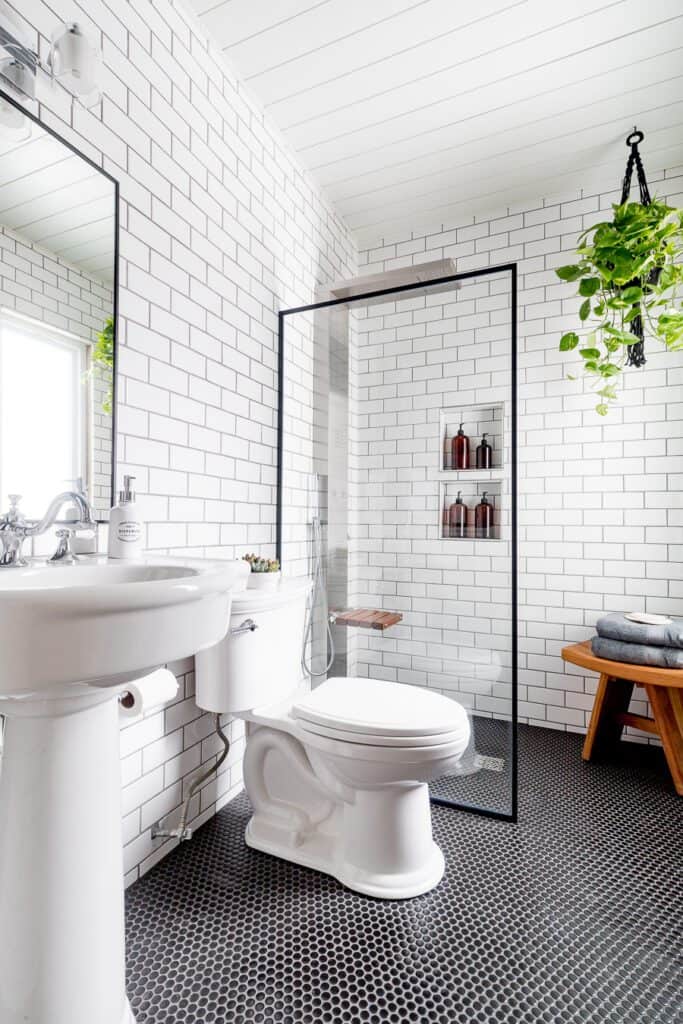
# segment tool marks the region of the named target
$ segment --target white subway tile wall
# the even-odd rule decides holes
[[[580,732],[586,729],[597,679],[561,661],[561,647],[589,636],[598,617],[605,612],[637,609],[680,616],[683,611],[683,353],[666,354],[654,341],[647,344],[647,366],[627,372],[619,402],[604,420],[594,412],[595,398],[583,382],[566,379],[577,361],[558,351],[559,336],[578,322],[575,286],[560,283],[553,269],[572,260],[578,232],[601,218],[619,198],[618,190],[588,196],[578,191],[501,211],[497,217],[443,225],[440,233],[383,239],[360,255],[361,273],[374,273],[446,257],[455,258],[459,272],[517,260],[519,276],[520,650],[520,709],[523,722]],[[683,168],[657,170],[647,167],[652,191],[675,206],[683,206]],[[375,653],[378,664],[396,673],[410,670],[392,654],[392,666]],[[417,357],[422,342],[409,325],[406,331]],[[643,713],[648,705],[637,690],[632,709]],[[418,670],[423,674],[438,670],[438,658]],[[387,367],[379,366],[378,386],[385,382]],[[646,735],[629,730],[632,738],[646,742]],[[434,407],[442,401],[436,392]]]
[[[10,4],[41,56],[47,57],[49,35],[60,21],[78,20],[94,34],[104,52],[104,99],[101,108],[85,109],[59,88],[41,93],[40,118],[121,182],[119,369],[119,474],[134,473],[151,549],[233,558],[252,548],[273,556],[275,536],[277,361],[277,309],[313,301],[318,285],[355,274],[356,250],[344,226],[284,146],[280,138],[181,5],[170,0],[98,0],[95,11],[87,0],[14,0]],[[181,684],[176,702],[121,730],[126,878],[131,882],[170,850],[174,843],[151,841],[150,826],[161,814],[175,814],[200,766],[214,762],[217,750],[212,718],[200,712],[194,701],[193,661],[172,666]],[[218,779],[205,784],[191,811],[196,825],[241,788],[242,727],[231,724],[232,752]]]

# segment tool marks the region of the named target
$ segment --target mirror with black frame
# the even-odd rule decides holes
[[[4,510],[9,493],[21,495],[21,509],[25,516],[40,519],[53,496],[67,490],[79,490],[88,496],[98,520],[107,519],[112,502],[112,474],[114,451],[114,410],[117,231],[117,182],[1,93],[0,103],[15,114],[0,123],[0,502]]]

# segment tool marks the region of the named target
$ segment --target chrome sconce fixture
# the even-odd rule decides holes
[[[102,56],[101,51],[76,22],[70,22],[60,26],[53,32],[49,57],[49,64],[53,78],[57,80],[75,97],[87,107],[95,105],[101,98]]]
[[[34,100],[36,96],[36,83],[40,73],[52,82],[59,81],[75,98],[89,108],[101,99],[102,58],[100,49],[77,22],[68,22],[58,26],[52,34],[50,49],[46,64],[42,63],[38,54],[32,49],[12,11],[4,0],[0,0],[0,82],[11,95],[21,100]]]

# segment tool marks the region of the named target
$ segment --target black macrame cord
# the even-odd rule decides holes
[[[627,138],[626,143],[630,150],[622,186],[621,204],[627,203],[630,195],[634,165],[636,169],[641,204],[647,207],[652,201],[638,147],[644,138],[644,133],[635,129]],[[638,315],[630,322],[630,330],[632,334],[638,337],[638,341],[628,346],[626,365],[639,368],[646,364],[644,348],[644,336],[642,318]],[[659,276],[659,269],[652,271],[648,278],[648,283],[656,283]],[[642,282],[635,279],[628,284],[639,286]]]

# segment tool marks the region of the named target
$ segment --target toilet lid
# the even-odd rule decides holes
[[[423,688],[368,678],[350,677],[335,677],[325,682],[293,706],[292,713],[303,725],[307,722],[364,736],[395,737],[399,743],[413,737],[444,736],[461,731],[467,714],[462,706],[453,700]]]

